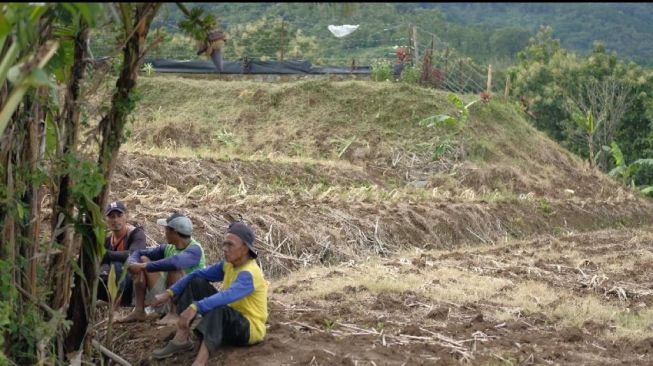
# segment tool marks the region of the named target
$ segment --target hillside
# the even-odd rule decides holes
[[[641,365],[653,362],[653,345],[648,328],[653,324],[653,293],[648,286],[651,274],[635,270],[653,264],[650,221],[653,205],[582,162],[530,126],[517,107],[497,99],[472,105],[468,122],[459,126],[421,127],[418,121],[436,114],[455,114],[455,108],[444,92],[394,83],[307,81],[278,84],[166,76],[142,77],[139,82],[140,103],[135,111],[130,140],[121,150],[111,196],[125,201],[153,239],[163,240],[155,220],[176,209],[188,213],[195,224],[196,237],[204,244],[210,263],[222,257],[217,244],[229,221],[242,218],[256,228],[261,264],[271,283],[269,339],[261,345],[244,349],[226,348],[211,360],[224,365],[246,358],[253,364],[426,364],[470,361],[474,364],[509,364],[522,362],[576,364],[611,364],[618,360]],[[151,351],[171,336],[171,329],[141,324],[118,326],[114,347],[133,363],[144,362]],[[188,363],[190,352],[158,364]],[[477,98],[467,94],[466,103]]]

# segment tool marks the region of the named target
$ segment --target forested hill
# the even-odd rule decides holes
[[[447,3],[324,4],[274,3],[187,3],[188,7],[200,7],[215,15],[219,20],[222,29],[232,32],[239,26],[251,25],[265,16],[269,18],[281,17],[287,22],[286,31],[295,33],[299,29],[305,37],[314,37],[317,47],[326,51],[312,56],[330,57],[335,60],[356,57],[363,61],[383,56],[392,51],[391,47],[406,41],[408,24],[413,23],[426,32],[431,32],[463,54],[480,63],[514,60],[515,54],[526,46],[530,37],[543,25],[550,25],[553,29],[553,36],[561,40],[562,46],[581,54],[591,53],[593,41],[603,41],[608,51],[616,51],[620,57],[630,59],[642,65],[653,65],[653,4],[639,3]],[[173,3],[164,5],[162,17],[155,20],[154,28],[163,27],[171,33],[180,32],[176,25],[182,17],[182,13]],[[361,24],[360,28],[353,34],[342,39],[336,39],[325,29],[328,24]],[[422,41],[427,44],[431,36],[422,37]]]
[[[629,58],[641,64],[653,65],[653,3],[436,3],[423,3],[416,6],[426,9],[438,9],[444,12],[446,19],[453,23],[478,26],[485,26],[491,29],[513,26],[523,27],[534,33],[542,25],[550,25],[554,31],[554,37],[560,39],[563,47],[580,51],[589,52],[595,40],[603,41],[609,50],[615,50],[621,57]]]

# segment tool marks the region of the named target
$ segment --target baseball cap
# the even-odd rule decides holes
[[[257,258],[257,253],[254,246],[255,238],[255,234],[245,223],[241,222],[234,222],[230,224],[227,230],[227,233],[231,233],[239,237],[247,245],[250,254],[252,258]]]
[[[176,232],[183,235],[190,236],[192,235],[192,230],[193,226],[191,220],[186,216],[179,213],[175,213],[166,219],[158,219],[157,222],[158,225],[165,226],[170,228]]]
[[[106,206],[104,213],[106,217],[107,216],[113,211],[118,211],[122,213],[128,212],[127,211],[126,207],[123,202],[119,201],[115,201],[110,203]]]

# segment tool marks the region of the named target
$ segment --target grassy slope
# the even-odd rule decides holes
[[[374,83],[359,81],[341,82],[313,81],[282,84],[264,84],[252,82],[226,82],[175,77],[157,76],[143,79],[139,89],[144,97],[137,111],[132,138],[126,149],[178,156],[209,156],[223,159],[234,158],[345,165],[352,163],[363,166],[371,177],[383,176],[374,182],[391,190],[414,180],[440,179],[432,185],[461,184],[482,194],[497,192],[523,194],[532,193],[560,198],[567,188],[586,198],[615,188],[608,180],[585,168],[580,160],[562,149],[527,124],[522,116],[512,105],[497,100],[487,105],[478,103],[473,106],[470,121],[458,134],[456,128],[426,128],[418,125],[419,120],[438,113],[452,114],[456,111],[443,92],[402,84]],[[476,96],[465,96],[468,102]]]

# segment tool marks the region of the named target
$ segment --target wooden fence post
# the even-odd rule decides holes
[[[510,78],[510,74],[508,74],[506,78],[505,88],[504,93],[504,99],[508,99],[509,95],[511,79]]]
[[[487,80],[486,91],[489,95],[491,93],[492,83],[492,67],[490,63],[488,66],[488,73]]]
[[[410,43],[413,38],[412,33],[413,31],[412,24],[409,24],[408,29],[408,38],[407,55],[407,59],[413,66],[414,64],[414,53],[410,44]]]
[[[419,61],[419,54],[418,49],[417,34],[416,27],[414,24],[412,27],[413,44],[414,46],[414,52],[415,66],[417,66],[417,64]]]
[[[463,85],[464,81],[463,62],[463,59],[461,58],[460,58],[458,63],[459,67],[458,66],[459,78],[459,86],[461,90],[461,93],[464,93],[464,89]]]
[[[284,22],[283,19],[281,25],[280,50],[280,60],[283,61],[284,59],[284,47],[285,35]]]

